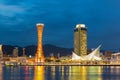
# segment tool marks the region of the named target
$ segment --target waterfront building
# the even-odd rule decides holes
[[[44,57],[42,43],[42,35],[44,26],[45,25],[40,23],[35,26],[37,26],[38,36],[38,44],[36,54],[35,62],[44,62]]]
[[[101,55],[100,50],[101,45],[99,46],[89,54],[88,55],[80,56],[73,52],[72,55],[72,60],[75,61],[73,60],[84,61],[101,61],[103,59],[99,56]]]
[[[2,49],[2,45],[0,45],[0,61],[4,60],[3,59],[3,54]]]
[[[55,60],[54,54],[52,52],[50,55],[50,60],[53,61]]]
[[[27,56],[25,54],[25,48],[21,49],[23,50],[23,56]]]
[[[110,64],[120,64],[120,52],[116,53],[111,54],[111,59],[107,61],[110,61]]]
[[[76,54],[80,56],[87,55],[87,29],[84,24],[77,24],[75,29],[74,30],[74,51]]]
[[[15,47],[13,50],[13,57],[18,57],[18,47]]]

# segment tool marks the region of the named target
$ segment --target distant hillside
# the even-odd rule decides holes
[[[47,44],[48,45],[44,45],[43,48],[45,56],[49,56],[52,52],[54,55],[55,56],[59,55],[58,54],[59,52],[60,56],[62,56],[71,55],[73,50],[71,47],[71,49],[67,48],[58,47],[53,45]]]
[[[18,47],[18,52],[19,54],[17,55],[21,56],[23,54],[22,49],[24,48],[17,46],[5,45],[3,45],[2,48],[3,53],[6,55],[12,55],[13,51],[14,48],[17,47]]]
[[[50,56],[51,53],[55,55],[53,56],[57,56],[58,52],[60,55],[60,56],[64,56],[71,55],[73,50],[71,47],[71,49],[67,48],[58,47],[53,45],[47,44],[45,45],[43,45],[43,49],[45,57],[46,56]],[[3,45],[3,53],[7,55],[12,55],[13,49],[16,47],[18,47],[19,51],[18,53],[20,57],[21,55],[22,57],[22,53],[23,55],[22,47],[16,46],[7,45]],[[25,49],[25,53],[28,57],[30,55],[35,56],[36,51],[37,47],[36,45],[32,45],[24,47]]]

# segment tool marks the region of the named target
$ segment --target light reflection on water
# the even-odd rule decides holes
[[[34,69],[34,80],[45,80],[44,77],[44,66],[35,66]]]
[[[0,66],[0,80],[114,80],[112,79],[116,80],[119,80],[120,78],[120,67],[118,66]]]

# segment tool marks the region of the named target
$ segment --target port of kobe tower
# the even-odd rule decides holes
[[[35,60],[36,63],[43,62],[44,62],[44,57],[42,43],[42,36],[44,25],[45,24],[39,23],[37,25],[36,23],[38,35],[38,44],[36,53]]]

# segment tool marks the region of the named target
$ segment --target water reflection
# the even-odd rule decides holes
[[[3,77],[1,76],[3,76],[2,72],[3,73],[2,65],[0,65],[0,80],[4,80],[2,79]]]
[[[48,66],[44,69],[46,70],[45,75],[47,79],[51,80],[55,80],[55,75],[61,76],[58,74],[62,74],[58,71],[57,73],[57,70],[59,70],[59,68],[56,70],[56,66]]]
[[[90,66],[72,66],[70,70],[71,75],[69,79],[70,80],[102,80],[101,77],[101,71],[102,73],[101,68],[102,67]]]
[[[0,80],[114,80],[112,79],[117,80],[119,80],[120,78],[120,67],[118,66],[15,66],[17,67],[11,66],[0,66]]]
[[[105,80],[120,80],[120,66],[109,66],[105,67],[104,65],[103,69],[102,78]]]
[[[44,77],[50,80],[89,80],[87,79],[94,80],[102,80],[101,77],[102,79],[101,75],[102,73],[101,69],[102,71],[101,67],[92,66],[88,67],[84,66],[49,66],[45,68],[45,76],[47,77]]]
[[[115,78],[116,80],[120,78],[120,77],[116,76],[118,75],[119,75],[120,71],[120,67],[114,67],[110,66],[112,67],[108,66],[110,67],[106,66],[48,66],[47,68],[46,66],[45,74],[46,72],[45,76],[47,77],[44,77],[50,80],[107,80],[107,79],[111,80],[109,79],[114,77],[111,77],[115,75],[116,77]]]
[[[71,66],[69,70],[70,74],[69,76],[69,80],[86,80],[87,79],[86,74],[87,76],[86,70],[87,72],[87,67],[81,66]]]
[[[102,80],[102,75],[101,77],[102,71],[102,67],[100,66],[88,66],[87,69],[87,78],[90,80]]]
[[[33,69],[34,67],[31,67],[31,66],[25,66],[25,67],[23,67],[22,69],[20,68],[20,71],[21,73],[20,74],[24,77],[22,78],[23,80],[33,80],[33,76],[35,76],[33,75],[34,69]],[[24,71],[24,72],[23,71]],[[22,72],[23,72],[23,73]]]
[[[3,80],[33,80],[33,75],[34,77],[33,73],[34,69],[33,71],[33,67],[23,66],[19,67],[21,66],[4,66],[3,69],[3,74],[2,72],[3,76]],[[1,80],[2,80],[2,79],[1,78]]]
[[[50,79],[48,80],[70,80],[68,79],[69,73],[69,67],[67,66],[47,66],[46,68],[45,75],[47,79],[46,78],[46,80]]]
[[[44,77],[44,66],[35,66],[34,69],[34,80],[45,80]]]

